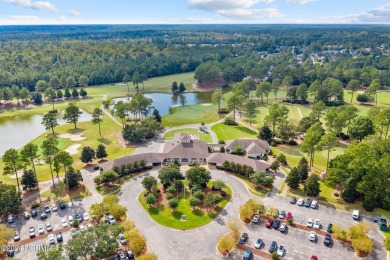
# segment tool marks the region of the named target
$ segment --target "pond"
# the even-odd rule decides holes
[[[0,118],[0,156],[2,156],[7,149],[13,148],[17,149],[21,148],[26,144],[45,132],[46,132],[45,128],[42,124],[43,115],[33,115],[31,116],[18,116],[14,117]],[[80,118],[79,122],[87,121],[91,121],[91,115],[84,111]],[[59,115],[58,120],[58,124],[66,124],[62,117],[64,115]]]
[[[180,95],[167,94],[161,93],[152,93],[150,94],[145,94],[145,96],[153,100],[152,106],[159,110],[161,116],[169,114],[169,107],[174,107],[181,106],[180,99]],[[193,105],[205,103],[211,103],[211,96],[212,92],[199,92],[197,93],[188,93],[182,94],[186,97],[186,101],[185,105]],[[122,101],[126,102],[129,98],[116,98],[112,100],[115,102]]]

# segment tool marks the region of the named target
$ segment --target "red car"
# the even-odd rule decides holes
[[[292,213],[290,212],[288,212],[286,216],[286,220],[289,220],[293,218]]]
[[[266,226],[268,228],[270,228],[273,224],[273,220],[269,219],[268,221],[267,219]]]
[[[318,260],[318,257],[314,255],[312,255],[310,260]]]

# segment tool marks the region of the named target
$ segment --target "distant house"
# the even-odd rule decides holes
[[[238,139],[231,141],[227,141],[227,142],[224,148],[226,153],[233,153],[234,147],[239,146],[241,146],[245,152],[246,155],[250,158],[262,158],[264,155],[269,153],[271,149],[269,143],[263,140],[244,138],[242,139]]]

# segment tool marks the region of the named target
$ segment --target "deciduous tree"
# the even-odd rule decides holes
[[[73,123],[74,125],[74,129],[78,128],[77,127],[77,125],[76,125],[82,113],[82,112],[79,107],[78,107],[73,103],[69,103],[68,107],[65,110],[64,117],[63,117],[66,122],[69,123]]]
[[[3,170],[3,174],[7,174],[11,173],[11,172],[15,174],[17,183],[18,190],[20,191],[19,179],[18,172],[19,169],[23,168],[23,165],[19,154],[17,150],[12,148],[6,151],[2,158],[3,160],[4,165]]]
[[[54,127],[58,126],[57,117],[56,113],[51,112],[47,112],[49,113],[45,114],[42,120],[42,125],[44,125],[46,130],[52,130],[52,134],[54,135]]]

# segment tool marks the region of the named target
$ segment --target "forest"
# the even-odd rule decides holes
[[[368,87],[373,79],[378,79],[381,87],[390,85],[389,73],[390,59],[387,55],[389,27],[361,25],[363,26],[287,25],[255,25],[251,26],[229,25],[155,25],[151,26],[120,25],[79,26],[0,26],[2,37],[0,43],[0,88],[16,86],[20,89],[25,87],[33,93],[39,80],[44,81],[54,89],[83,86],[78,81],[82,76],[86,85],[96,85],[126,81],[141,83],[152,77],[199,70],[204,66],[203,71],[212,65],[213,69],[195,76],[200,82],[215,81],[216,76],[221,78],[221,83],[239,82],[248,75],[260,81],[264,79],[269,82],[276,80],[292,85],[311,84],[317,80],[321,82],[330,77],[341,82],[345,88],[351,80],[357,80],[359,86]],[[75,79],[75,84],[68,86],[67,81],[69,77]]]

